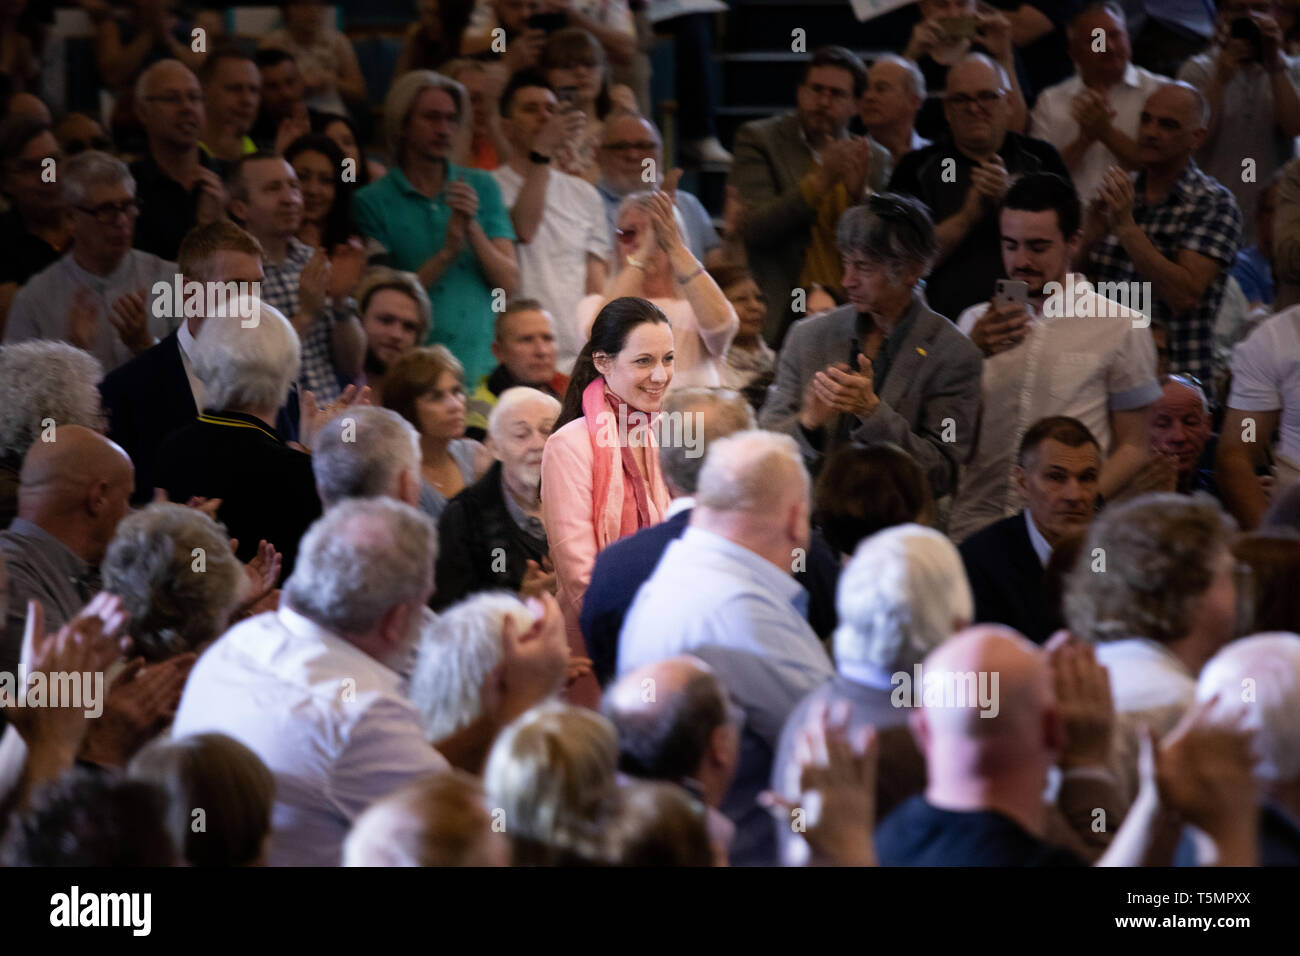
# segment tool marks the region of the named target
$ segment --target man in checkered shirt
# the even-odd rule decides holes
[[[345,384],[360,375],[365,349],[365,334],[347,294],[364,267],[364,249],[337,250],[333,260],[295,238],[303,215],[303,197],[294,169],[279,155],[255,152],[240,159],[229,175],[230,211],[262,245],[264,274],[260,297],[287,316],[300,336],[302,359],[299,386],[312,391],[319,405],[333,402],[341,393]]]
[[[1150,93],[1141,115],[1138,139],[1139,173],[1133,178],[1116,166],[1109,169],[1086,216],[1080,263],[1095,282],[1150,282],[1152,314],[1169,328],[1170,368],[1208,380],[1212,377],[1214,322],[1223,297],[1227,276],[1240,246],[1242,215],[1230,191],[1199,169],[1191,157],[1206,137],[1210,107],[1201,93],[1186,83],[1169,82]]]

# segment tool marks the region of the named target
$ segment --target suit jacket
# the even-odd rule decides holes
[[[1035,643],[1042,644],[1061,624],[1057,615],[1047,607],[1043,568],[1030,540],[1023,511],[988,526],[968,539],[959,547],[974,597],[976,622],[1004,624],[1017,630]]]
[[[665,521],[612,544],[598,555],[580,613],[579,622],[596,678],[603,686],[616,675],[620,633],[624,620],[641,586],[653,574],[667,546],[683,534],[690,523],[691,509],[685,509]],[[819,530],[814,528],[809,543],[806,568],[793,575],[809,592],[808,621],[819,638],[827,641],[837,625],[836,590],[840,566],[836,555]]]
[[[805,199],[797,185],[815,161],[812,152],[803,134],[795,111],[743,124],[736,132],[733,147],[734,158],[730,180],[749,207],[743,231],[752,272],[767,297],[768,310],[763,329],[764,338],[774,347],[779,346],[793,317],[791,310],[791,290],[798,285],[816,212]],[[889,175],[891,160],[888,150],[871,140],[872,151],[869,184],[872,191],[882,191]]]
[[[959,467],[971,456],[980,399],[982,354],[952,323],[926,306],[918,293],[912,301],[915,318],[877,391],[882,404],[865,422],[843,414],[828,421],[821,447],[815,447],[797,421],[805,391],[814,374],[837,362],[845,362],[853,339],[858,337],[858,315],[852,304],[795,322],[780,353],[775,384],[759,416],[762,428],[791,434],[800,445],[811,466],[845,444],[895,443],[911,454],[926,473],[936,499],[955,489]]]

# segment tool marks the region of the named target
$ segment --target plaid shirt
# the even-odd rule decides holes
[[[1234,197],[1223,185],[1203,172],[1190,158],[1183,174],[1158,205],[1148,205],[1145,198],[1145,172],[1138,172],[1134,181],[1133,219],[1160,253],[1173,262],[1183,248],[1215,260],[1221,267],[1199,302],[1193,309],[1176,316],[1168,304],[1153,294],[1153,318],[1163,321],[1169,330],[1170,371],[1184,372],[1209,381],[1213,371],[1213,328],[1224,293],[1227,277],[1241,242],[1242,216]],[[1112,233],[1099,242],[1088,256],[1088,270],[1094,282],[1143,281],[1118,239]]]
[[[301,387],[312,391],[318,403],[326,404],[335,400],[342,392],[331,351],[331,326],[335,317],[333,308],[327,303],[302,336],[300,383]],[[292,237],[288,241],[286,258],[281,264],[275,264],[265,261],[263,265],[265,277],[262,286],[262,299],[291,319],[299,311],[299,283],[302,270],[315,252],[313,248]]]

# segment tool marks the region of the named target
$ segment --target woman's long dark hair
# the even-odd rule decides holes
[[[595,352],[602,352],[612,357],[622,350],[633,329],[644,323],[668,323],[668,319],[661,309],[646,299],[635,297],[621,297],[612,300],[603,307],[595,318],[590,337],[577,358],[564,399],[561,412],[552,430],[557,430],[569,422],[583,417],[582,398],[586,387],[599,376],[592,357]]]
[[[330,138],[322,133],[308,133],[295,139],[285,150],[284,158],[292,167],[294,158],[305,152],[316,152],[326,157],[335,169],[334,199],[322,225],[322,244],[327,251],[333,249],[336,244],[345,243],[360,232],[352,219],[352,201],[358,183],[344,181],[341,176],[345,157],[340,147]]]

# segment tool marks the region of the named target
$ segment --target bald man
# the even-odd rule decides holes
[[[52,124],[52,115],[44,102],[33,94],[22,92],[11,95],[8,102],[6,115],[10,116],[19,115],[24,115],[48,126]]]
[[[179,60],[161,60],[148,67],[137,79],[134,104],[149,144],[145,155],[129,167],[136,181],[141,209],[135,232],[135,247],[175,262],[181,241],[191,228],[225,217],[225,193],[213,160],[198,147],[205,123],[204,95],[197,77]]]
[[[1230,191],[1198,167],[1192,156],[1205,140],[1210,114],[1205,96],[1186,83],[1171,82],[1160,85],[1148,96],[1140,118],[1137,145],[1138,172],[1133,176],[1114,165],[1105,173],[1085,216],[1084,233],[1077,264],[1097,282],[1146,283],[1150,293],[1138,301],[1148,302],[1149,317],[1164,324],[1169,331],[1170,369],[1210,381],[1214,370],[1213,331],[1228,274],[1242,240],[1242,214]]]
[[[69,425],[50,429],[27,451],[20,477],[18,515],[0,537],[0,551],[7,565],[7,611],[3,638],[0,642],[0,671],[14,671],[19,660],[28,599],[39,600],[45,609],[47,631],[53,632],[67,622],[98,590],[98,566],[121,518],[126,514],[134,479],[133,463],[121,448],[98,433],[84,427]]]
[[[682,537],[670,543],[654,573],[641,588],[623,623],[616,668],[620,677],[644,665],[689,652],[709,664],[745,717],[738,771],[721,809],[737,827],[731,859],[737,865],[771,865],[777,860],[772,820],[755,800],[769,782],[773,755],[785,720],[801,698],[834,674],[828,656],[805,618],[808,594],[791,573],[806,564],[809,539],[810,482],[798,447],[788,435],[746,429],[710,444],[699,478],[689,525]]]
[[[727,694],[710,667],[697,657],[684,655],[645,665],[630,672],[606,689],[601,710],[617,729],[619,741],[619,770],[630,776],[679,784],[703,801],[709,809],[709,833],[719,863],[725,865],[734,827],[718,810],[736,774],[740,731],[728,703]]]

